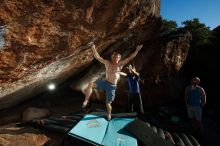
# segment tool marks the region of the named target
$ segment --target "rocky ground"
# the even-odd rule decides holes
[[[47,130],[39,129],[29,126],[23,126],[17,127],[16,124],[20,122],[22,113],[27,107],[31,107],[48,108],[51,112],[51,116],[55,117],[59,117],[67,115],[80,109],[83,97],[81,93],[75,93],[68,89],[62,89],[53,92],[49,92],[42,94],[38,97],[33,100],[31,100],[11,109],[0,111],[0,116],[1,120],[0,124],[0,145],[7,146],[15,146],[13,145],[22,146],[44,146],[42,145],[49,146],[57,146],[62,144],[65,135],[64,134],[51,131]],[[218,139],[220,135],[220,132],[218,124],[210,118],[205,118],[204,123],[204,134],[203,138],[201,142],[202,142],[204,146],[216,145],[218,143]],[[126,109],[122,106],[115,105],[113,111],[116,112],[122,112]],[[101,102],[95,102],[94,105],[96,108],[100,108],[104,109],[105,104]]]
[[[56,146],[61,145],[62,141],[64,137],[64,134],[35,128],[30,126],[15,126],[22,121],[22,113],[29,107],[46,108],[50,110],[50,116],[55,117],[59,117],[71,114],[72,113],[81,109],[82,98],[82,94],[74,92],[69,89],[60,89],[53,92],[47,92],[37,96],[37,97],[18,106],[14,107],[10,109],[2,110],[0,112],[0,146],[14,146],[15,144],[18,146],[40,146],[44,145],[49,146]],[[105,103],[94,103],[94,107],[105,109]],[[120,109],[114,109],[120,112]]]
[[[22,113],[27,107],[31,107],[48,108],[51,112],[51,116],[58,117],[65,115],[67,115],[76,110],[80,109],[82,98],[80,98],[81,94],[71,94],[71,92],[68,92],[69,95],[65,94],[65,91],[61,93],[61,91],[57,91],[55,92],[51,92],[45,93],[34,99],[24,103],[21,105],[13,108],[0,111],[1,122],[0,123],[1,124],[0,129],[0,145],[7,146],[11,146],[16,144],[18,146],[40,146],[44,145],[53,146],[60,145],[62,141],[63,135],[64,134],[55,133],[50,131],[46,131],[27,126],[21,127],[16,127],[16,123],[18,123],[21,121],[21,117]]]

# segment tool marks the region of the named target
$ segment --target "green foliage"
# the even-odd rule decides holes
[[[163,32],[168,32],[172,31],[177,30],[178,25],[177,25],[176,21],[163,19]]]
[[[220,25],[216,27],[213,31],[214,31],[214,35],[218,37],[220,37]]]
[[[213,32],[213,37],[214,35],[213,41],[213,45],[216,45],[214,46],[219,47],[220,46],[219,43],[220,45],[219,39],[220,41],[220,25],[214,29]]]
[[[191,32],[192,36],[192,47],[198,47],[204,45],[209,44],[211,43],[211,39],[213,36],[212,32],[209,27],[208,27],[204,24],[200,22],[198,18],[195,18],[191,20],[187,20],[181,23],[185,26],[181,29],[188,30]]]

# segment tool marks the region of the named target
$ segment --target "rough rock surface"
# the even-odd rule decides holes
[[[12,125],[7,125],[5,126],[0,128],[0,145],[5,146],[15,146],[13,145],[20,146],[42,146],[49,141],[49,139],[45,134],[37,132],[38,131],[30,128],[22,128],[24,127],[18,128]]]
[[[171,33],[163,36],[157,41],[150,42],[147,46],[151,46],[151,49],[153,53],[146,59],[142,66],[143,70],[140,71],[142,76],[142,95],[144,98],[145,105],[146,107],[164,104],[178,101],[182,94],[185,86],[184,80],[178,77],[178,73],[185,61],[188,54],[189,45],[192,38],[191,34],[188,32],[176,32],[176,34]],[[141,63],[139,61],[137,64]]]
[[[48,109],[44,108],[28,107],[28,108],[24,110],[22,114],[21,119],[22,122],[26,122],[36,119],[44,118],[49,116],[50,115],[50,111]]]
[[[129,47],[121,51],[130,53],[133,47],[141,42],[149,40],[158,35],[159,30],[162,25],[160,15],[160,0],[124,0],[120,1],[116,0],[80,0],[76,1],[68,0],[3,0],[0,4],[0,82],[0,109],[8,108],[21,102],[45,90],[46,86],[49,82],[54,82],[58,84],[64,81],[70,76],[78,73],[91,64],[93,57],[91,50],[86,45],[93,40],[97,46],[99,52],[106,52],[107,55],[112,52],[111,48],[123,42],[129,42]]]

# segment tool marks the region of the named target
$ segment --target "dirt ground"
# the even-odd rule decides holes
[[[64,134],[51,131],[47,131],[28,126],[22,126],[17,127],[16,124],[21,122],[21,115],[23,111],[29,107],[48,108],[51,112],[51,117],[59,117],[68,115],[72,113],[80,110],[83,99],[83,94],[76,92],[74,92],[70,89],[60,89],[55,91],[49,91],[39,95],[17,106],[10,109],[0,110],[0,146],[38,146],[46,145],[47,146],[56,146],[61,145],[64,137]],[[101,101],[102,102],[94,102],[93,105],[95,108],[105,109],[105,103]],[[116,107],[114,110],[120,111],[120,107],[117,109]]]
[[[35,97],[35,98],[25,102],[18,106],[0,111],[0,146],[44,146],[61,146],[64,139],[65,134],[49,131],[28,126],[21,126],[17,127],[16,124],[20,122],[21,113],[28,107],[33,107],[46,108],[50,110],[52,117],[59,117],[63,116],[68,115],[81,109],[81,104],[83,100],[83,95],[80,93],[74,92],[69,89],[61,89],[51,92],[46,92],[42,94]],[[204,133],[202,141],[202,146],[207,146],[214,145],[218,144],[218,139],[220,136],[220,132],[219,125],[212,118],[205,117],[204,122]],[[113,112],[125,112],[126,108],[120,105],[114,105]],[[96,107],[96,108],[105,109],[105,102],[96,102],[92,105]]]
[[[35,97],[35,98],[25,102],[18,106],[0,111],[0,145],[7,146],[40,146],[44,145],[51,146],[61,145],[64,134],[55,133],[50,131],[46,131],[34,128],[29,126],[17,127],[16,124],[20,122],[20,118],[22,113],[26,108],[31,107],[48,108],[51,112],[51,116],[56,117],[67,115],[71,113],[80,109],[82,101],[82,96],[80,93],[72,92],[69,90],[57,90],[59,91],[47,92],[46,92],[42,94]]]

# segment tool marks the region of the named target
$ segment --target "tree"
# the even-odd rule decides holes
[[[209,27],[208,27],[204,24],[200,22],[198,18],[195,18],[191,20],[187,20],[181,23],[184,25],[183,29],[188,30],[191,32],[192,36],[192,44],[191,42],[192,47],[198,47],[204,45],[209,44],[212,42],[210,41],[212,37],[212,32]]]
[[[214,37],[213,40],[213,45],[217,46],[217,43],[219,47],[220,45],[219,46],[220,42],[219,41],[220,37],[220,25],[214,29],[213,32]]]
[[[178,25],[177,25],[176,21],[172,20],[169,20],[163,19],[163,32],[168,32],[172,31],[177,30]]]

